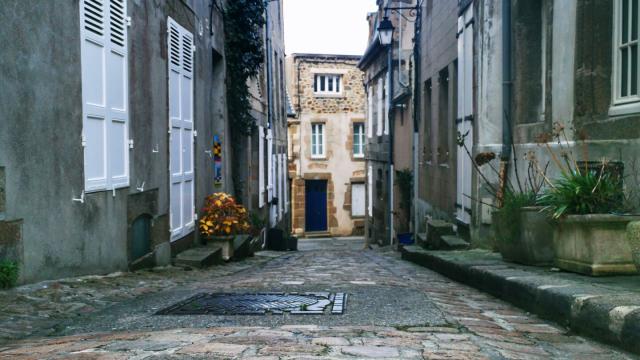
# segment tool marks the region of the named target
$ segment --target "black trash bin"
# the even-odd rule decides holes
[[[284,238],[284,232],[280,229],[274,228],[268,230],[267,234],[266,245],[266,249],[270,250],[279,251],[287,251],[287,244]]]

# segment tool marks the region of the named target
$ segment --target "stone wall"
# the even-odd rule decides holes
[[[293,231],[298,234],[305,234],[305,180],[327,180],[327,231],[334,236],[340,236],[362,233],[363,220],[351,215],[351,183],[365,183],[364,158],[354,158],[353,153],[353,131],[354,123],[365,123],[365,108],[366,98],[363,83],[363,73],[356,68],[359,57],[332,55],[293,55],[288,61],[289,87],[297,118],[289,120],[289,140],[291,144],[289,155],[289,171],[292,178],[292,211]],[[342,93],[338,95],[326,95],[314,94],[314,73],[342,75]],[[325,156],[320,159],[311,157],[311,123],[324,123]]]
[[[358,59],[343,59],[339,58],[335,59],[320,57],[306,57],[298,58],[294,55],[296,59],[294,66],[294,77],[292,87],[295,91],[295,95],[292,100],[295,108],[302,112],[310,112],[318,114],[357,113],[364,113],[366,100],[365,91],[363,83],[363,73],[356,66]],[[318,69],[327,70],[340,69],[344,71],[342,78],[343,91],[341,96],[318,96],[314,94],[313,84],[314,80],[314,74]]]

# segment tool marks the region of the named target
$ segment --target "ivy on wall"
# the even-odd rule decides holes
[[[264,60],[263,45],[263,27],[265,23],[264,14],[266,7],[263,0],[234,0],[227,2],[224,13],[226,69],[227,77],[226,83],[227,95],[227,101],[230,121],[234,135],[249,135],[254,125],[254,120],[250,113],[251,109],[249,89],[247,83],[248,79],[257,75]]]

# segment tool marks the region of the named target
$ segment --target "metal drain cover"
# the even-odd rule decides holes
[[[343,314],[346,307],[347,294],[343,293],[315,292],[307,293],[257,293],[249,294],[227,293],[201,293],[157,312],[156,315],[261,315],[269,313],[274,314],[281,314],[285,312],[298,315],[311,314],[324,314],[326,309],[331,305],[330,314]]]

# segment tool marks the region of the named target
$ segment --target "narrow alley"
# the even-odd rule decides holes
[[[47,293],[46,308],[30,309],[39,313],[39,318],[52,318],[69,304],[84,304],[83,317],[63,316],[49,324],[54,331],[51,338],[14,340],[3,339],[4,345],[0,345],[0,359],[117,359],[121,358],[152,359],[230,358],[251,359],[354,358],[455,359],[633,359],[633,356],[571,334],[562,328],[539,319],[495,298],[450,280],[434,272],[399,259],[398,254],[388,249],[363,250],[362,238],[300,240],[300,251],[279,253],[268,251],[257,253],[255,257],[208,270],[184,271],[174,268],[161,274],[154,272],[110,276],[106,282],[74,279],[48,283],[49,290],[21,288],[10,293],[16,314],[8,317],[3,312],[0,328],[10,328],[12,323],[33,328],[43,325],[18,315],[26,313],[20,306],[25,307]],[[344,314],[301,315],[191,316],[153,315],[160,309],[202,292],[317,292],[321,291],[349,293]],[[96,287],[109,296],[104,299],[91,299]],[[30,337],[42,334],[23,334]]]

